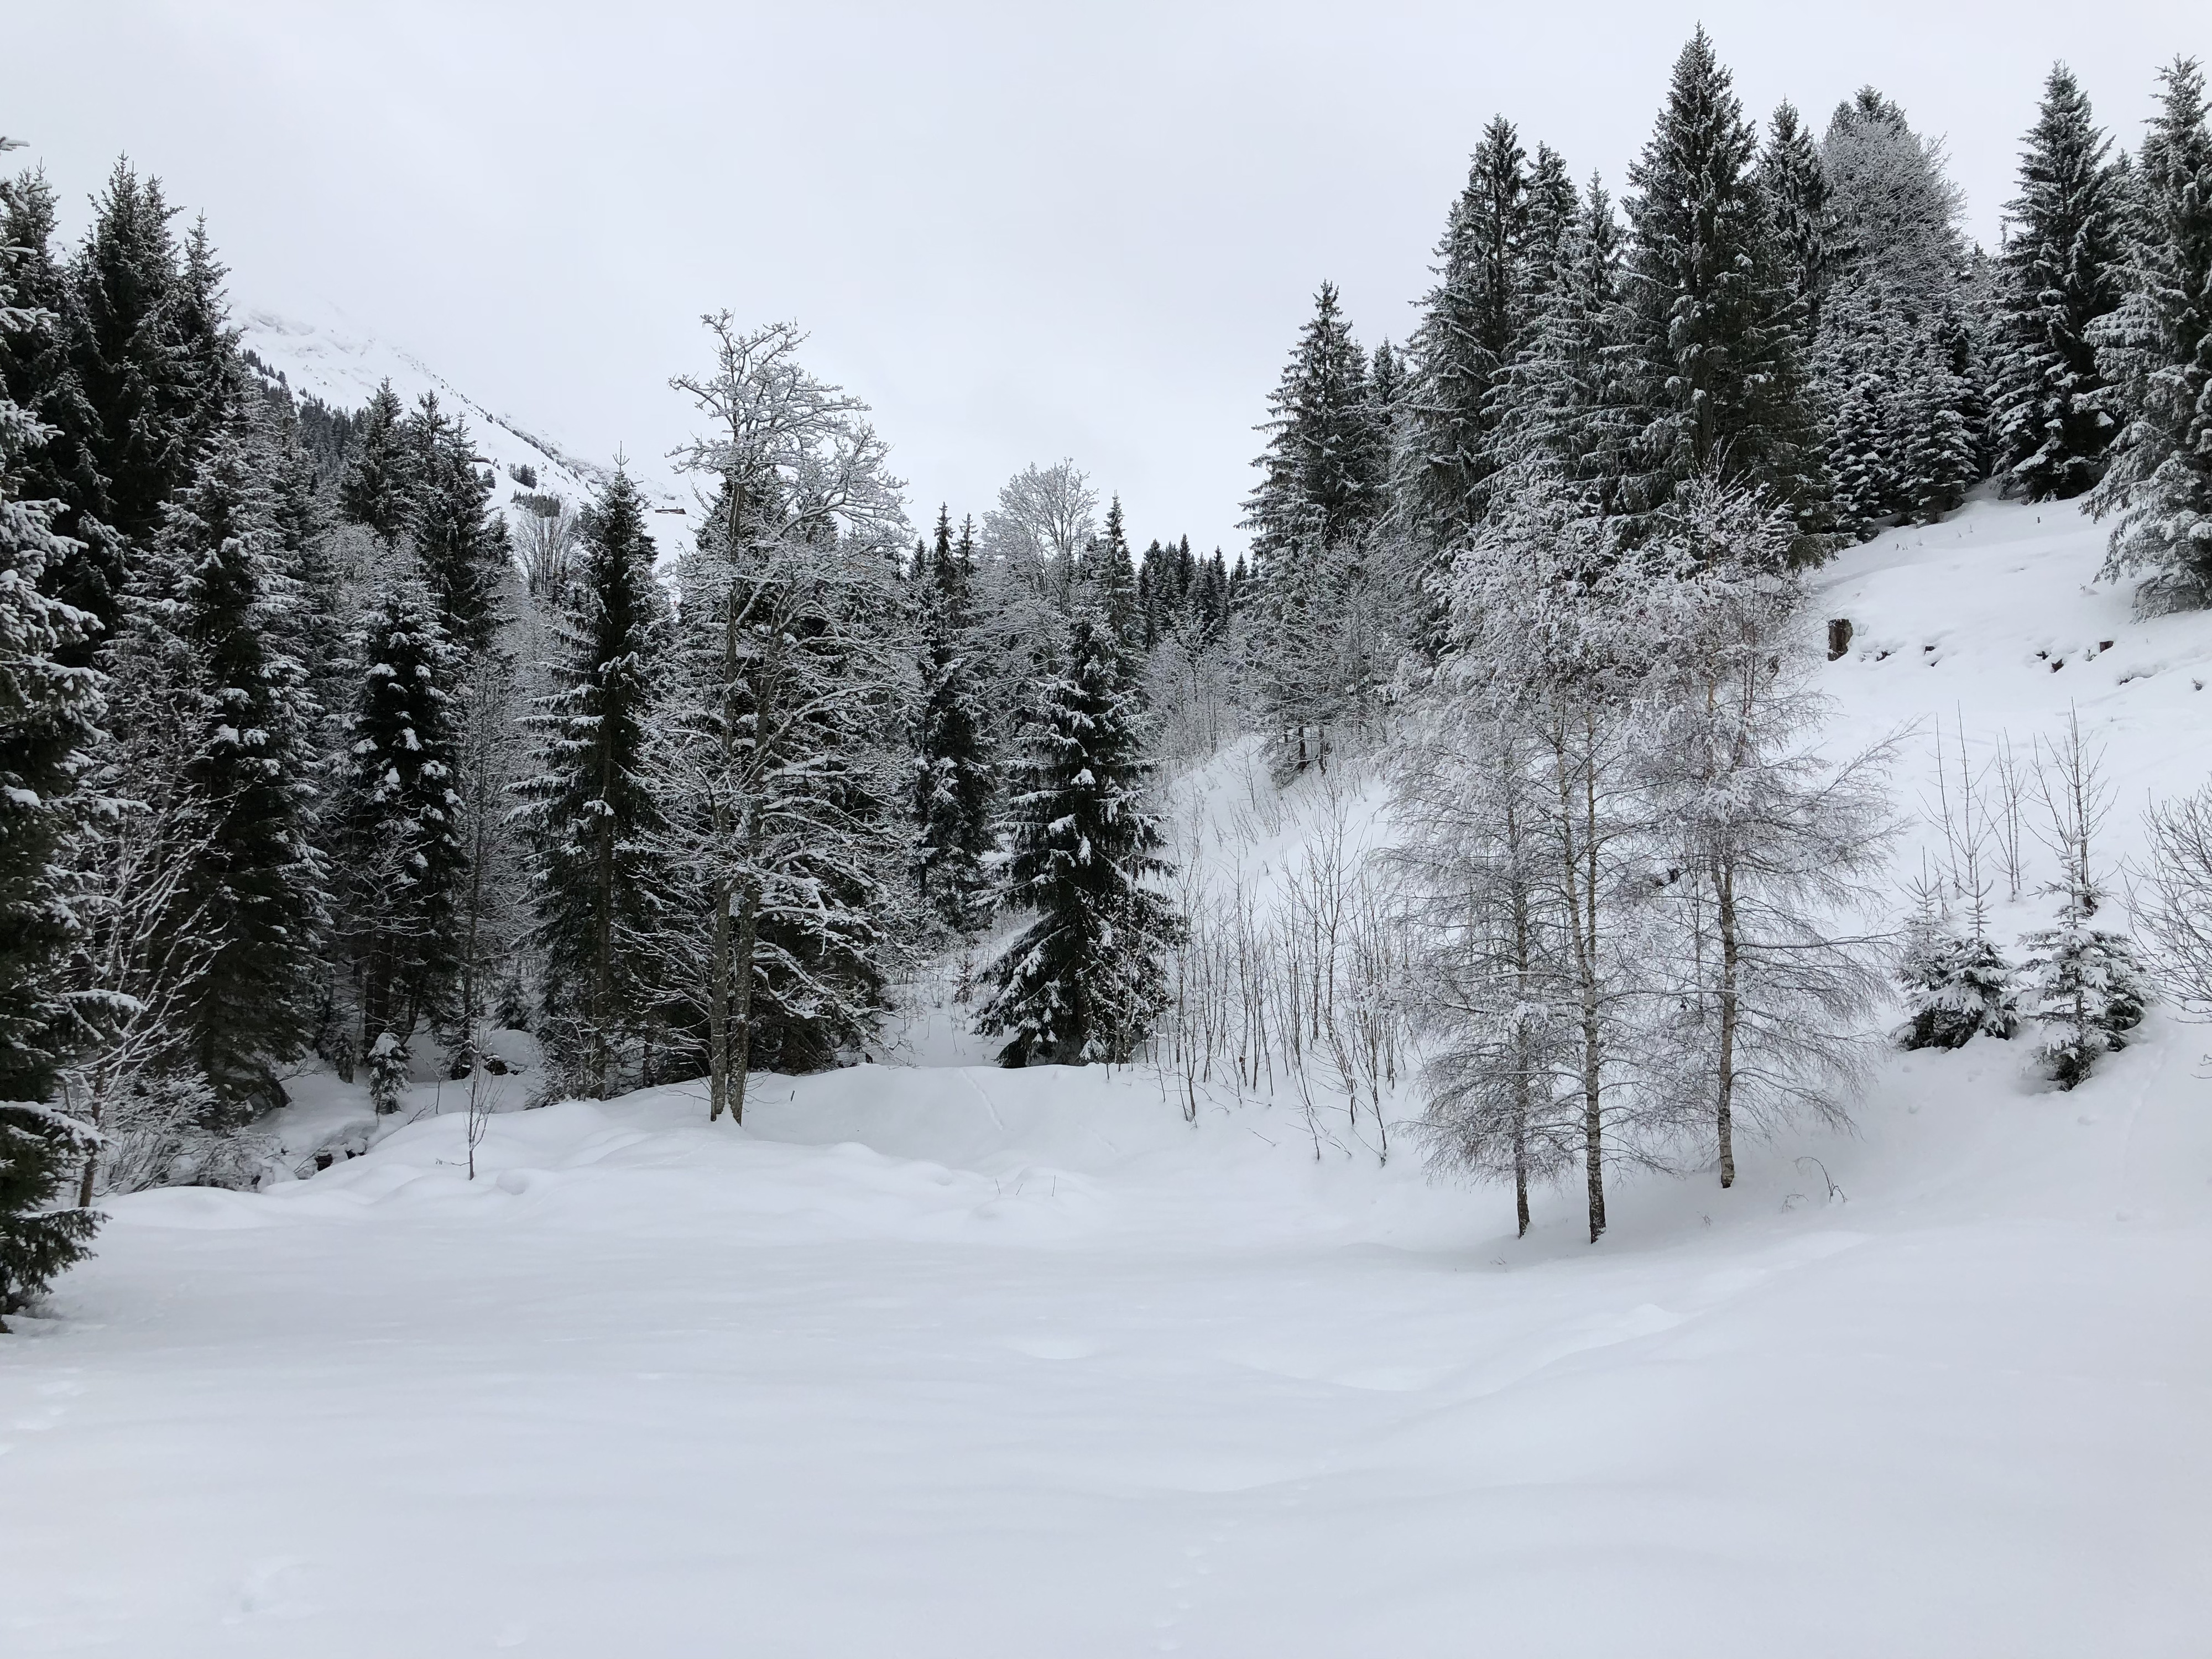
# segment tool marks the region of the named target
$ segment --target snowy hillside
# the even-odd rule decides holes
[[[580,501],[610,473],[607,465],[577,455],[543,432],[471,398],[418,359],[332,313],[314,322],[267,309],[250,309],[234,318],[242,345],[301,397],[315,397],[335,410],[358,410],[387,379],[409,408],[426,392],[467,422],[477,453],[499,476],[495,501],[508,510],[517,467],[538,477],[539,489]],[[657,466],[647,465],[640,474],[641,485],[659,507],[686,506],[688,499]]]
[[[2185,1655],[2201,1652],[2212,1564],[2212,1033],[2154,1010],[2133,1043],[2069,1095],[2034,1080],[2021,1042],[1887,1058],[1845,1134],[1807,1131],[1741,1154],[1740,1179],[1623,1177],[1605,1241],[1589,1246],[1571,1194],[1540,1194],[1535,1229],[1515,1238],[1510,1194],[1431,1182],[1413,1156],[1320,1158],[1288,1107],[1212,1103],[1191,1126],[1153,1073],[863,1066],[812,1078],[758,1079],[747,1129],[706,1123],[702,1085],[493,1117],[469,1180],[464,1117],[427,1082],[373,1151],[255,1195],[181,1188],[116,1200],[98,1252],[0,1353],[0,1550],[17,1569],[0,1619],[0,1654],[384,1655],[401,1652],[900,1654]],[[1821,574],[1814,614],[1852,622],[1851,648],[1826,669],[1839,749],[1898,733],[1901,800],[1927,787],[1937,722],[1985,761],[2001,734],[2025,750],[2075,709],[2120,791],[2107,856],[2136,851],[2139,806],[2212,775],[2212,615],[2141,621],[2096,576],[2102,533],[2069,509],[1976,503],[1940,526],[1887,534]],[[1281,867],[1328,811],[1275,799],[1234,758],[1194,781],[1184,805],[1255,862]],[[2045,854],[1998,931],[2040,924]],[[319,1079],[316,1136],[361,1105]],[[1341,814],[1355,835],[1373,833],[1371,791]]]

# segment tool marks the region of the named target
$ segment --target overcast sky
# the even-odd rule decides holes
[[[1403,338],[1469,149],[1493,112],[1615,186],[1650,128],[1674,53],[1701,16],[1755,114],[1786,97],[1815,117],[1869,81],[1948,143],[1977,236],[1992,241],[2044,74],[2063,57],[2081,78],[2104,124],[2130,146],[2148,109],[2155,67],[2180,52],[2212,57],[2212,8],[2201,0],[1981,4],[1618,3],[947,5],[593,3],[257,3],[244,0],[0,0],[0,131],[28,137],[76,217],[118,151],[165,179],[172,200],[206,213],[241,305],[331,308],[421,358],[481,402],[542,426],[586,455],[658,457],[690,429],[667,377],[702,360],[702,310],[801,321],[816,368],[871,402],[921,522],[943,501],[979,514],[1020,465],[1070,455],[1127,503],[1133,533],[1234,547],[1264,399],[1321,279],[1335,280],[1364,341]]]

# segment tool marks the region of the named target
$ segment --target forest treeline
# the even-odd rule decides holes
[[[172,1179],[250,1183],[258,1151],[240,1133],[313,1058],[393,1107],[416,1066],[480,1078],[504,1028],[535,1033],[549,1097],[704,1078],[710,1117],[742,1119],[751,1071],[815,1069],[863,1053],[918,963],[945,959],[1006,1064],[1157,1061],[1184,1081],[1332,1065],[1387,1146],[1386,1087],[1416,1078],[1435,1154],[1516,1187],[1578,1170],[1597,1237],[1607,1166],[1705,1147],[1728,1182],[1736,1130],[1837,1112],[1892,958],[1852,926],[1893,830],[1881,752],[1824,759],[1803,645],[1802,574],[1852,539],[1952,511],[1982,479],[2031,501],[2087,495],[2148,605],[2200,605],[2212,591],[2212,143],[2197,66],[2166,68],[2143,141],[2119,154],[2063,66],[2049,76],[1998,250],[1971,245],[1940,146],[1871,88],[1815,127],[1785,104],[1759,130],[1700,31],[1618,197],[1498,118],[1484,129],[1407,337],[1364,350],[1326,283],[1273,397],[1240,558],[1130,534],[1073,461],[1024,469],[977,518],[941,508],[920,538],[864,404],[808,371],[798,329],[708,317],[700,367],[672,378],[697,434],[674,459],[696,499],[676,537],[620,467],[580,501],[491,470],[452,413],[383,390],[359,411],[299,399],[238,345],[210,234],[119,163],[76,246],[59,246],[54,192],[35,171],[0,183],[0,1304],[15,1307],[87,1247],[100,1194]],[[1906,961],[1911,1041],[2001,1034],[2027,997],[2062,1081],[2124,1039],[2148,993],[2130,943],[2099,924],[2095,761],[2079,740],[2051,753],[2046,793],[2069,872],[2061,915],[2015,985],[1967,870],[1929,884]],[[1206,891],[1170,865],[1155,775],[1251,732],[1285,777],[1363,751],[1391,772],[1404,844],[1330,888],[1328,937]],[[2190,804],[2172,813],[2174,939],[2192,924]]]

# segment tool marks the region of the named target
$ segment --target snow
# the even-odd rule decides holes
[[[745,1129],[706,1123],[702,1084],[495,1117],[470,1182],[458,1092],[419,1063],[410,1115],[362,1155],[257,1194],[173,1188],[117,1200],[98,1250],[0,1350],[0,1654],[386,1655],[402,1652],[902,1654],[2197,1654],[2212,1576],[2212,1035],[2154,1010],[2134,1043],[2069,1095],[2036,1082],[2022,1042],[1888,1058],[1846,1135],[1807,1132],[1739,1154],[1741,1179],[1622,1177],[1603,1243],[1586,1244],[1574,1193],[1539,1192],[1535,1230],[1514,1239],[1510,1193],[1431,1183],[1413,1158],[1316,1157],[1296,1111],[1218,1097],[1189,1126],[1150,1073],[874,1066],[755,1083]],[[2194,787],[2212,770],[2212,617],[2139,620],[2094,578],[2102,535],[2069,510],[1976,503],[1945,525],[1891,533],[1823,572],[1816,617],[1853,619],[1852,653],[1827,668],[1842,746],[1936,718],[2024,745],[2076,707],[2122,791],[2106,851],[2132,854],[2141,799]],[[1311,817],[1266,800],[1231,756],[1189,786],[1195,817],[1256,819],[1246,856],[1279,866]],[[360,1091],[305,1078],[286,1143],[359,1127]],[[918,1022],[901,1054],[960,1059],[944,1023]],[[2006,905],[2002,939],[2048,921],[2051,900]],[[1927,761],[1921,737],[1899,750],[1908,802]]]
[[[464,392],[410,352],[387,343],[333,308],[313,319],[264,308],[248,308],[235,319],[240,345],[280,376],[298,398],[315,397],[333,409],[357,412],[387,379],[410,410],[424,392],[434,393],[445,410],[466,421],[477,455],[492,466],[499,477],[494,501],[512,518],[511,495],[520,486],[510,470],[525,466],[538,477],[537,489],[580,502],[611,473],[611,467],[578,456],[542,430],[525,424]],[[690,495],[663,467],[650,460],[632,464],[633,476],[655,510],[689,507]],[[660,527],[684,521],[672,515],[654,520]]]

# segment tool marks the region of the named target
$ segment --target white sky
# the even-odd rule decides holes
[[[690,428],[667,376],[702,359],[699,312],[725,306],[748,321],[793,315],[811,331],[813,364],[872,402],[921,523],[941,500],[979,514],[1020,465],[1072,455],[1127,504],[1133,533],[1234,547],[1264,399],[1320,279],[1336,280],[1364,341],[1405,336],[1444,214],[1483,122],[1498,110],[1614,188],[1648,131],[1675,52],[1701,15],[1755,114],[1788,96],[1815,119],[1866,81],[1896,98],[1921,130],[1947,134],[1977,235],[1992,240],[2024,130],[2052,58],[2069,61],[2107,126],[2132,145],[2160,64],[2180,51],[2212,58],[2212,8],[2197,0],[1943,4],[1625,3],[947,5],[422,3],[337,5],[228,0],[0,0],[0,131],[28,137],[76,220],[118,150],[165,180],[173,202],[206,212],[240,302],[307,313],[333,306],[471,392],[594,456],[657,457]]]

